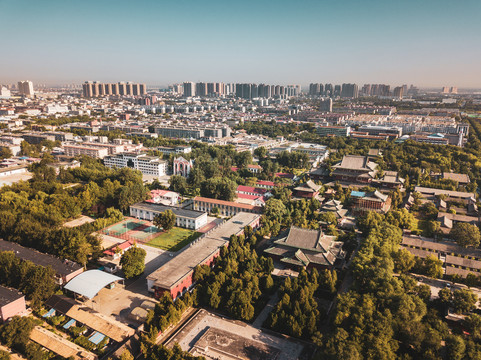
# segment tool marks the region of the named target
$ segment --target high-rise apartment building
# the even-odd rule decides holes
[[[332,98],[324,98],[326,99],[321,99],[319,109],[319,111],[324,112],[332,112],[332,105],[333,103]]]
[[[402,99],[404,94],[404,87],[398,87],[394,88],[393,92],[393,96],[397,98]]]
[[[146,95],[146,84],[135,84],[130,82],[108,83],[100,83],[96,81],[87,81],[82,85],[83,91],[83,96],[88,98],[93,97],[110,96],[108,95],[119,96],[139,96]]]
[[[119,94],[120,96],[124,96],[127,95],[127,86],[125,82],[120,82],[118,83],[119,87]]]
[[[322,95],[324,95],[324,85],[320,83],[311,83],[309,87],[309,95],[317,96]]]
[[[207,96],[208,93],[207,84],[203,82],[198,82],[200,83],[196,83],[195,88],[195,95],[198,96],[203,96],[203,97]]]
[[[183,85],[183,96],[186,97],[192,97],[196,96],[196,84],[192,82],[184,82]]]
[[[358,86],[355,84],[348,84],[344,83],[346,84],[342,84],[341,93],[342,94],[340,94],[342,98],[357,98],[358,96]]]
[[[389,85],[381,84],[370,84],[369,87],[370,87],[370,91],[369,93],[365,93],[365,95],[370,96],[389,96],[390,94],[390,87]],[[365,87],[367,86],[366,84]]]
[[[18,84],[18,88],[20,95],[21,95],[29,97],[34,96],[34,90],[32,81],[27,80],[25,81],[19,81]]]
[[[371,96],[371,85],[369,84],[364,84],[361,90],[361,93],[365,96]]]
[[[326,96],[333,96],[334,94],[334,89],[332,84],[328,83],[329,84],[325,84],[325,92],[324,92]]]
[[[341,85],[335,85],[334,88],[334,96],[336,97],[341,96],[341,94],[342,90]]]

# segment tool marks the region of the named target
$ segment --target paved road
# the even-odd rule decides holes
[[[418,284],[425,284],[429,286],[431,290],[431,300],[438,298],[439,291],[444,288],[449,284],[453,290],[458,289],[468,289],[472,291],[477,295],[480,300],[481,298],[481,289],[473,287],[469,288],[465,285],[456,283],[456,285],[449,281],[440,279],[435,279],[431,278],[421,275],[414,274],[410,274],[418,280]],[[481,308],[480,302],[479,301],[476,307]]]
[[[273,295],[272,295],[269,301],[261,312],[255,320],[253,324],[251,325],[255,328],[256,328],[260,329],[265,321],[268,317],[270,313],[276,305],[279,300],[278,294],[277,292]]]

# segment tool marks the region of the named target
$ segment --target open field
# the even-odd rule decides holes
[[[181,249],[188,244],[200,236],[201,234],[192,230],[185,229],[174,227],[169,231],[165,232],[146,243],[147,245],[170,251],[177,251]]]

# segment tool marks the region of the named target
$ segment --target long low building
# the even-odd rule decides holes
[[[193,200],[193,206],[194,210],[200,211],[211,212],[214,208],[218,209],[220,214],[226,216],[232,216],[240,212],[246,212],[259,214],[262,213],[262,207],[234,202],[202,197],[197,196]]]
[[[199,211],[191,210],[151,203],[141,202],[130,206],[130,216],[133,217],[151,221],[153,220],[155,216],[170,209],[176,216],[176,226],[189,229],[198,230],[207,224],[207,213]]]
[[[7,241],[0,239],[0,252],[9,251],[14,252],[15,256],[23,260],[30,261],[36,265],[47,267],[50,267],[56,272],[55,279],[58,284],[62,286],[79,274],[83,272],[84,268],[77,263],[69,260],[63,260],[52,255],[42,253],[36,250],[22,246],[16,243]]]
[[[436,196],[440,195],[444,195],[449,199],[455,200],[459,200],[465,202],[473,201],[474,203],[476,200],[476,196],[474,193],[455,191],[438,189],[422,187],[417,185],[413,191],[420,193],[423,198],[430,199],[434,200]]]
[[[45,305],[55,310],[55,314],[57,313],[62,314],[78,322],[83,324],[92,329],[99,332],[113,340],[120,343],[134,334],[135,330],[111,317],[84,306],[76,301],[63,295],[54,295],[46,301]]]
[[[222,247],[227,246],[231,235],[239,235],[243,233],[245,226],[249,226],[256,229],[259,226],[260,216],[256,214],[241,212],[236,215],[229,220],[221,224],[195,241],[188,247],[168,262],[147,277],[147,282],[148,290],[152,292],[158,297],[165,292],[169,292],[173,299],[181,295],[192,286],[194,269],[199,265],[211,265],[215,259],[220,253]]]
[[[30,339],[47,349],[64,358],[71,358],[77,360],[94,360],[98,359],[98,356],[88,351],[76,344],[59,335],[39,326],[35,326],[30,335]]]
[[[472,248],[464,248],[453,242],[437,242],[433,239],[418,236],[404,235],[401,247],[413,254],[415,256],[421,258],[425,258],[429,256],[434,256],[442,261],[445,268],[445,275],[452,275],[457,274],[465,278],[470,273],[478,276],[481,275],[481,250]]]
[[[109,153],[108,149],[95,147],[84,145],[71,144],[67,144],[63,146],[63,148],[66,156],[73,157],[83,155],[85,155],[90,157],[102,159],[106,157]]]
[[[153,156],[149,156],[144,153],[140,154],[134,153],[123,153],[119,154],[105,157],[104,162],[105,166],[112,168],[116,167],[119,168],[123,168],[127,167],[141,171],[144,175],[153,175],[159,177],[166,175],[168,165],[167,161],[161,159]]]

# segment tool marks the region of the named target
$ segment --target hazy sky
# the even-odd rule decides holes
[[[415,84],[419,86],[436,86],[481,87],[481,0],[254,0],[233,1],[219,0],[0,0],[0,83],[9,83],[24,79],[46,84],[80,83],[86,80],[142,82],[161,85],[185,81],[257,82],[306,85],[310,82],[359,83]]]

